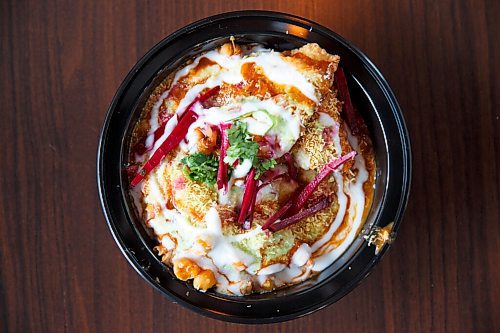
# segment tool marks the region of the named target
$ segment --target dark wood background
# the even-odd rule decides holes
[[[290,332],[500,332],[500,157],[500,63],[500,1],[407,0],[377,1],[206,0],[202,1],[112,1],[86,0],[64,1],[3,1],[0,5],[1,58],[0,65],[0,332],[7,332]],[[412,140],[414,173],[410,202],[396,242],[382,262],[358,288],[336,304],[307,317],[281,324],[258,326],[229,324],[202,317],[168,301],[143,281],[126,262],[108,231],[99,203],[96,184],[96,154],[98,137],[106,110],[118,85],[139,57],[168,34],[190,22],[217,13],[239,9],[267,9],[287,12],[307,17],[336,31],[366,52],[388,79],[403,109]]]

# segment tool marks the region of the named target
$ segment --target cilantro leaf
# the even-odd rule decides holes
[[[258,163],[255,165],[253,166],[256,168],[256,172],[255,179],[257,179],[266,171],[275,167],[277,163],[275,159],[265,160],[263,161],[259,159]]]
[[[184,173],[190,180],[202,182],[208,184],[215,184],[217,175],[218,165],[219,164],[218,160],[215,156],[211,155],[207,155],[200,153],[195,153],[184,158],[180,161],[185,165]]]
[[[226,156],[224,160],[227,164],[231,165],[237,160],[242,161],[246,159],[251,160],[253,165],[255,159],[257,158],[257,154],[260,146],[257,142],[252,141],[251,137],[247,131],[247,124],[243,122],[236,122],[227,132],[228,135],[229,147],[226,152]]]
[[[247,130],[247,123],[241,122],[235,122],[227,132],[228,135],[229,147],[226,152],[224,160],[227,164],[232,165],[236,161],[242,162],[247,159],[251,161],[253,166],[256,170],[255,180],[259,178],[263,172],[273,168],[278,163],[274,160],[262,160],[258,157],[258,153],[260,146],[257,142],[253,141]]]

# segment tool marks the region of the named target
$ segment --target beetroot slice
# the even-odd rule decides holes
[[[254,196],[248,212],[248,217],[243,224],[243,229],[248,230],[251,228],[253,220],[253,215],[256,201],[257,191],[256,192]]]
[[[210,89],[205,93],[198,96],[187,106],[186,110],[181,116],[177,125],[166,139],[161,145],[153,154],[143,167],[131,181],[131,186],[134,187],[140,182],[160,163],[164,156],[178,146],[180,142],[184,139],[190,126],[199,117],[192,109],[195,104],[206,100],[220,91],[220,86],[217,86]],[[166,122],[158,130],[158,135],[155,130],[155,141],[161,137],[164,133]]]
[[[298,195],[293,197],[282,207],[274,214],[270,217],[262,227],[262,230],[271,229],[271,225],[283,216],[288,213],[293,216],[297,215],[300,210],[306,203],[309,198],[321,182],[337,168],[350,159],[354,158],[357,153],[353,151],[345,155],[326,164],[311,182],[307,184],[304,188]]]
[[[194,111],[190,110],[183,115],[181,119],[177,125],[166,139],[154,153],[151,157],[137,174],[131,182],[131,186],[136,186],[140,182],[160,163],[164,156],[178,146],[180,142],[184,139],[191,124],[195,122],[198,116]]]
[[[132,151],[136,154],[141,155],[149,151],[154,147],[154,143],[164,134],[165,128],[168,121],[174,115],[170,114],[161,117],[161,123],[159,127],[155,130],[153,144],[147,149],[146,144],[147,136],[140,139],[134,147]],[[186,108],[186,110],[190,110],[197,102],[202,103],[220,91],[220,86],[217,86],[210,89],[205,93],[196,97]]]
[[[264,187],[268,185],[276,180],[283,178],[284,178],[288,175],[285,173],[277,173],[269,177],[260,184],[257,189],[258,191]]]
[[[289,174],[292,179],[296,179],[297,177],[298,172],[297,168],[294,164],[293,158],[292,158],[291,154],[287,152],[282,156],[284,157],[287,164]]]
[[[242,203],[238,219],[238,224],[244,225],[247,218],[253,202],[254,202],[256,193],[256,180],[254,179],[255,175],[255,168],[252,168],[246,178],[246,184],[245,191],[243,196]],[[248,229],[250,226],[245,225]]]
[[[145,153],[149,151],[154,147],[154,143],[164,134],[166,124],[171,117],[172,119],[172,115],[167,115],[167,116],[163,118],[162,124],[154,131],[153,135],[154,139],[153,140],[153,144],[148,148],[146,145],[147,136],[144,137],[140,139],[134,147],[133,152],[134,153],[139,155],[143,155]]]
[[[231,124],[220,124],[219,128],[221,133],[221,144],[219,160],[219,166],[217,176],[217,184],[219,190],[223,188],[225,193],[227,193],[228,188],[227,169],[227,165],[224,161],[229,144],[228,138],[227,131],[231,126]]]
[[[339,158],[332,161],[325,165],[312,181],[306,185],[306,186],[299,195],[290,213],[295,215],[305,205],[308,199],[314,192],[322,181],[327,177],[335,170],[344,163],[349,160],[355,157],[357,153],[355,151],[351,151],[351,152]]]
[[[295,200],[294,199],[296,198],[292,198],[274,214],[270,217],[262,227],[262,231],[270,228],[270,226],[283,216],[292,206]]]
[[[331,205],[331,201],[327,196],[316,203],[316,204],[296,214],[279,221],[278,221],[273,224],[269,226],[269,229],[274,232],[278,231],[282,229],[298,222],[303,219],[313,215],[318,212],[326,208]]]
[[[357,111],[353,106],[348,88],[347,81],[343,69],[339,67],[335,73],[334,78],[337,88],[339,92],[340,98],[344,103],[344,115],[348,125],[353,135],[357,135],[361,134],[362,125],[363,121],[361,117]]]

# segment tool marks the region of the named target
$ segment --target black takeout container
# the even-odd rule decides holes
[[[369,234],[375,227],[383,227],[394,221],[393,236],[397,232],[408,198],[411,173],[411,159],[409,138],[401,111],[393,94],[382,74],[364,54],[337,34],[311,21],[287,14],[263,11],[244,11],[227,13],[209,17],[189,25],[173,33],[151,49],[133,68],[119,87],[108,110],[99,143],[97,169],[99,193],[103,209],[108,225],[117,244],[131,265],[146,281],[171,300],[199,313],[216,319],[244,323],[266,323],[290,320],[313,312],[335,302],[353,289],[373,268],[388,248],[387,243],[377,255],[374,246],[369,246],[363,235]],[[340,258],[316,277],[294,286],[268,293],[237,297],[224,296],[210,291],[203,293],[195,290],[191,284],[176,279],[171,269],[165,266],[152,251],[155,243],[136,217],[127,193],[129,187],[125,170],[129,136],[146,99],[154,87],[187,59],[200,52],[211,49],[228,41],[233,35],[238,43],[260,43],[277,50],[293,49],[309,42],[316,42],[330,53],[341,55],[341,65],[345,71],[354,104],[366,121],[372,136],[377,163],[376,184],[372,208],[360,234]]]

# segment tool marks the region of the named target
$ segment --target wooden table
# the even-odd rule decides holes
[[[0,255],[0,332],[311,332],[500,332],[500,213],[500,84],[500,34],[498,29],[500,9],[499,1],[368,1],[252,1],[177,1],[163,2],[74,0],[70,1],[2,1],[0,5],[1,48],[0,69],[1,106],[0,135],[1,140]],[[140,56],[168,34],[190,22],[217,13],[239,9],[267,9],[287,12],[309,18],[336,31],[366,52],[388,79],[403,109],[412,140],[414,173],[410,202],[396,242],[382,262],[358,288],[336,304],[307,317],[281,324],[258,326],[230,324],[202,317],[170,302],[145,283],[128,264],[113,241],[101,211],[96,184],[96,156],[98,136],[107,108],[118,85]]]

